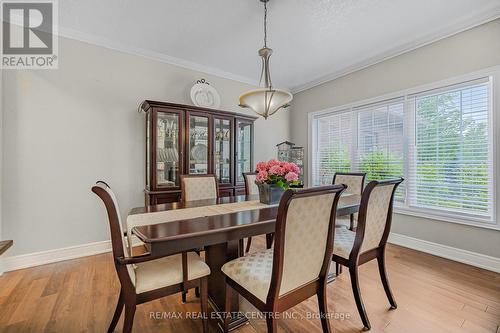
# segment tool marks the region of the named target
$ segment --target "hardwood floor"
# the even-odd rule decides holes
[[[387,253],[387,266],[389,277],[396,300],[399,306],[397,310],[390,310],[378,273],[375,261],[360,267],[360,282],[366,308],[372,324],[372,332],[426,333],[433,332],[449,332],[500,333],[500,274],[487,271],[397,246],[389,245]],[[0,277],[0,332],[105,332],[112,316],[118,295],[119,286],[110,253],[6,273]],[[186,313],[195,314],[199,311],[199,301],[191,290],[186,304],[181,304],[180,294],[138,306],[134,323],[134,332],[201,332],[201,320],[186,317]],[[338,316],[330,321],[333,332],[361,332],[362,324],[356,309],[350,285],[349,275],[345,269],[343,274],[328,287],[329,310]],[[279,330],[285,332],[321,332],[320,319],[300,319],[317,313],[317,299],[313,297],[287,312],[288,318],[280,319]],[[259,319],[252,319],[250,323],[234,331],[240,333],[265,332],[265,322]],[[265,247],[265,237],[255,237],[252,242],[252,250]],[[172,316],[181,315],[183,319],[165,318],[165,314]],[[250,305],[243,301],[242,307],[249,311]],[[121,332],[123,315],[116,331]],[[212,321],[210,331],[218,332]]]

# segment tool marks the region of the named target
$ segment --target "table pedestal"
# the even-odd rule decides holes
[[[212,308],[217,314],[218,325],[223,331],[224,323],[224,319],[226,315],[224,312],[225,306],[225,277],[220,268],[227,262],[239,257],[239,240],[235,240],[225,243],[207,246],[205,248],[206,252],[205,256],[205,260],[209,267],[210,267],[211,273],[208,277],[208,290],[209,302]],[[229,330],[232,330],[244,324],[249,320],[242,314],[231,318],[229,326]],[[231,313],[239,313],[239,295],[235,292],[231,292]]]

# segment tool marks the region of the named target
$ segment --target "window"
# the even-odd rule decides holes
[[[331,184],[335,172],[346,172],[352,169],[351,161],[352,145],[353,144],[352,133],[354,132],[352,114],[348,112],[340,112],[323,118],[320,118],[317,122],[317,143],[316,159],[314,160],[313,175],[316,184]]]
[[[403,134],[404,112],[404,99],[398,99],[373,105],[365,106],[354,110],[357,119],[358,127],[358,143],[355,157],[357,161],[357,170],[365,172],[367,181],[382,179],[396,178],[404,176],[404,138]],[[399,201],[404,201],[404,184],[401,184],[396,193],[396,199]]]
[[[415,111],[414,140],[410,146],[411,160],[409,177],[412,181],[409,193],[411,206],[435,209],[444,209],[485,218],[492,217],[493,199],[491,172],[492,160],[490,153],[488,120],[489,116],[489,85],[486,79],[462,86],[454,87],[443,90],[432,91],[414,96],[410,100]]]
[[[491,79],[487,77],[435,89],[402,94],[398,97],[369,104],[346,107],[338,111],[327,111],[313,115],[311,125],[311,185],[330,184],[334,173],[348,170],[367,172],[367,181],[401,177],[406,179],[396,193],[396,207],[403,211],[424,212],[428,215],[465,219],[475,222],[494,222],[494,214],[493,143],[492,122]]]

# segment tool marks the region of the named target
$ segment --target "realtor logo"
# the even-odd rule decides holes
[[[57,34],[55,30],[57,26],[57,3],[53,0],[46,0],[44,1],[1,1],[2,15],[3,24],[2,27],[2,59],[1,66],[5,69],[56,69],[58,64],[57,49]]]

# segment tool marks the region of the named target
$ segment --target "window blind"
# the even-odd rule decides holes
[[[356,158],[357,170],[365,172],[367,181],[399,178],[404,176],[404,98],[399,98],[379,103],[360,107],[353,110],[357,113],[358,127],[358,141]],[[397,201],[404,201],[405,184],[402,183],[395,195]]]
[[[334,172],[358,171],[367,172],[367,181],[401,177],[406,178],[396,193],[397,207],[432,216],[459,219],[464,218],[476,222],[491,222],[495,221],[494,164],[492,151],[493,147],[492,105],[491,96],[492,83],[490,77],[486,77],[438,88],[375,103],[348,108],[314,117],[312,125],[313,132],[311,173],[313,185],[331,184]]]
[[[316,149],[313,160],[312,176],[314,185],[322,185],[331,184],[335,172],[346,172],[351,170],[351,157],[353,146],[352,133],[354,133],[354,125],[351,112],[339,112],[332,115],[321,117],[316,119]]]
[[[489,114],[489,89],[488,78],[434,91],[430,91],[411,97],[410,102],[414,112],[414,130],[413,141],[409,148],[411,162],[409,166],[410,185],[408,194],[410,206],[420,207],[465,214],[483,218],[491,219],[493,207],[492,178],[492,161],[490,145]]]

